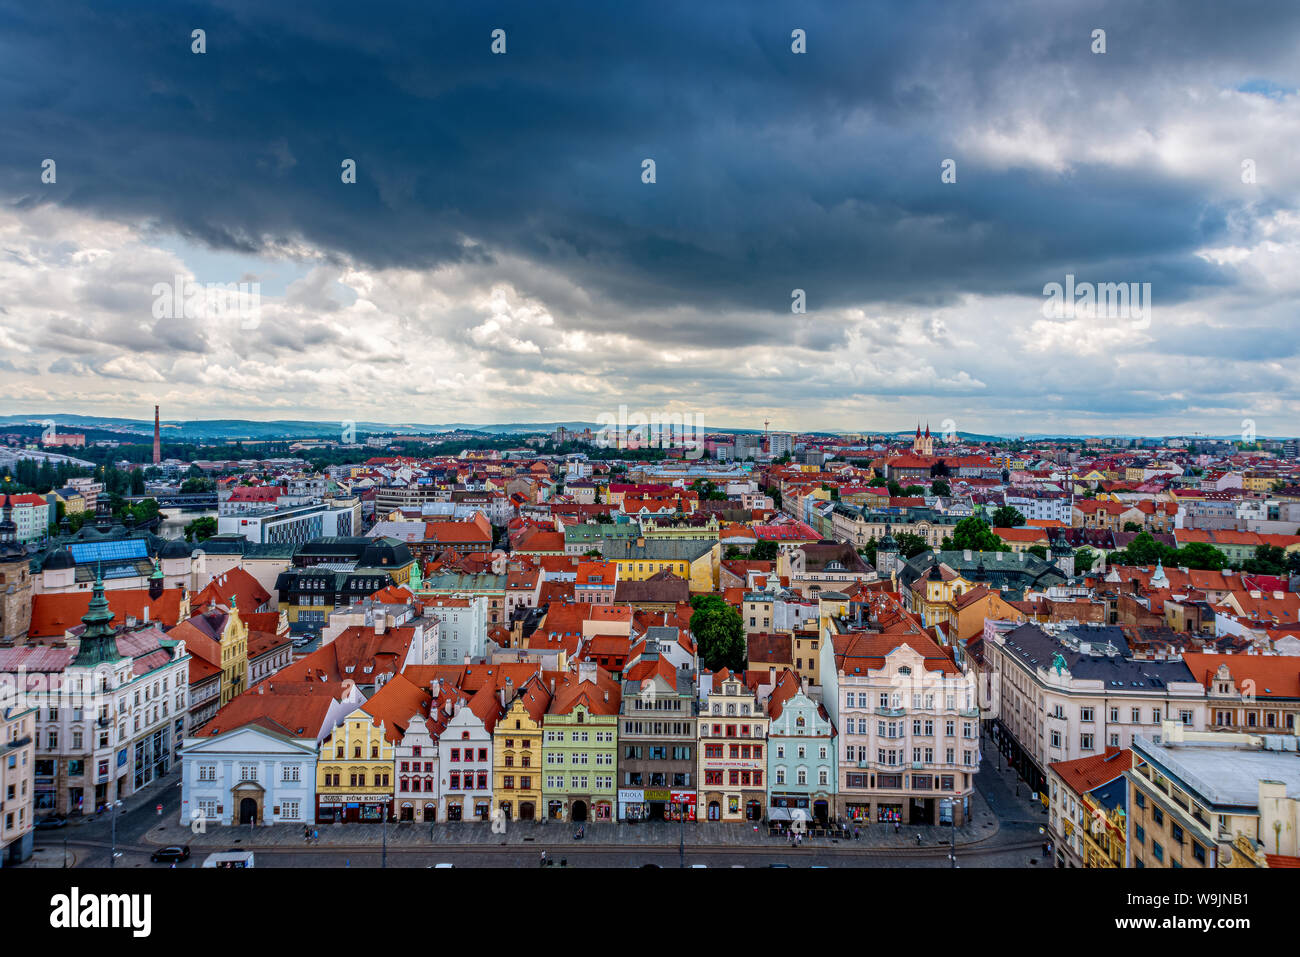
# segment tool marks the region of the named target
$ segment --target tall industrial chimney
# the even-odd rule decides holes
[[[153,454],[152,459],[154,465],[159,465],[161,461],[160,426],[159,411],[159,406],[155,404],[155,423],[153,445]]]

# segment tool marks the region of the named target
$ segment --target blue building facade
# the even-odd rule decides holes
[[[776,822],[803,819],[808,821],[827,822],[833,818],[838,777],[834,729],[828,714],[822,706],[804,693],[799,676],[787,668],[777,679],[767,707],[770,721],[768,744],[769,820]]]

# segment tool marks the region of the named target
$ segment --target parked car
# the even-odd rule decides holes
[[[54,814],[38,819],[35,824],[36,829],[53,829],[65,827],[68,823],[67,818]]]
[[[181,862],[187,860],[190,856],[190,847],[177,845],[165,847],[158,850],[151,854],[150,860],[154,863]]]

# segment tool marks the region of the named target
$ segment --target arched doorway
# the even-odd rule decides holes
[[[414,810],[411,804],[403,804],[400,810],[400,820],[405,821],[414,821]]]
[[[577,822],[585,822],[587,819],[587,806],[585,802],[581,801],[575,801],[572,806],[572,821]]]
[[[535,805],[531,802],[521,802],[519,809],[519,817],[521,821],[533,821],[535,818]]]
[[[814,816],[816,820],[824,824],[828,821],[829,813],[828,802],[825,800],[818,800],[814,802]]]
[[[716,801],[711,801],[708,805],[708,820],[712,821],[716,821],[720,819],[720,804]]]
[[[250,797],[241,799],[239,807],[239,824],[247,824],[256,822],[258,806],[256,800]]]
[[[750,821],[758,821],[762,816],[761,802],[754,800],[749,800],[746,805],[746,819]]]
[[[436,806],[432,804],[427,804],[424,806],[423,817],[424,822],[429,823],[436,821]]]

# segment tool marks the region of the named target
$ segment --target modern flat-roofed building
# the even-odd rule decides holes
[[[1133,744],[1133,768],[1127,772],[1129,817],[1127,840],[1128,866],[1178,868],[1300,866],[1300,757],[1294,735],[1262,735],[1189,731],[1177,722],[1165,721],[1156,735],[1138,737]]]

